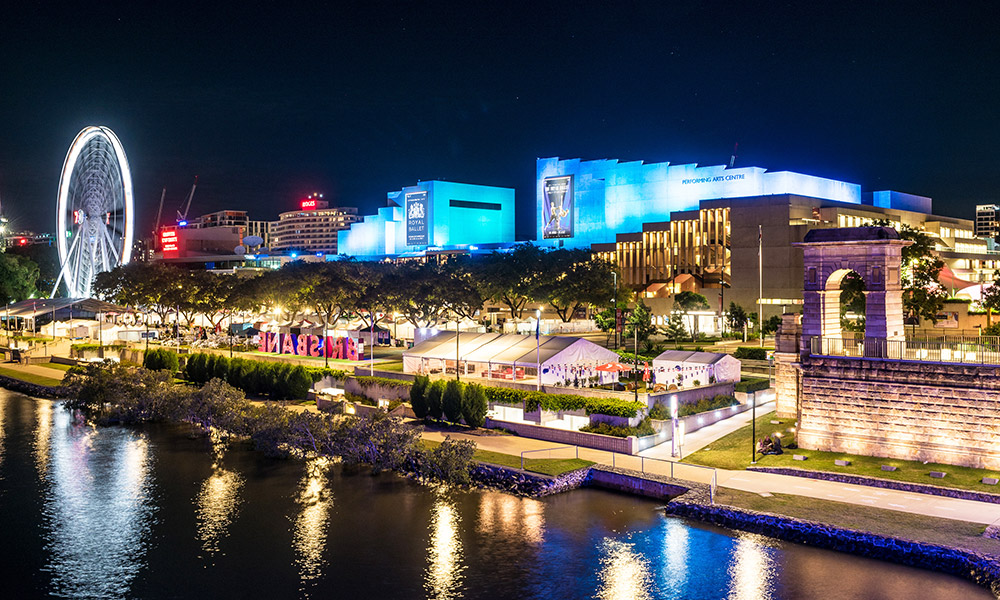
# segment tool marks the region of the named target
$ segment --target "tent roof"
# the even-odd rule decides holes
[[[560,336],[542,336],[537,342],[533,335],[501,334],[483,334],[463,333],[459,341],[461,360],[471,362],[487,362],[497,364],[516,364],[535,365],[537,345],[537,359],[543,364],[571,346],[581,342],[586,345],[592,345],[597,349],[605,349],[581,338]],[[455,332],[442,332],[403,352],[404,357],[443,359],[455,359]],[[602,354],[594,360],[605,362],[606,357]]]
[[[29,299],[8,305],[0,316],[5,316],[9,313],[13,317],[30,318],[38,315],[50,313],[55,310],[61,310],[71,306],[76,310],[83,312],[102,313],[117,313],[136,312],[131,309],[92,298],[45,298],[41,299]]]
[[[657,356],[654,361],[665,361],[685,363],[714,364],[724,359],[728,354],[715,353],[672,350],[668,350]]]

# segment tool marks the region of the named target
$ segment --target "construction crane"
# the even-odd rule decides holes
[[[153,231],[153,238],[156,239],[160,226],[163,204],[166,192],[165,186],[162,190],[156,219]]]
[[[190,192],[183,212],[179,210],[177,212],[177,223],[179,226],[183,226],[187,225],[187,217],[198,182],[198,176],[196,176]]]

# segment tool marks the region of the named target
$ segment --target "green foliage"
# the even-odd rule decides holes
[[[420,474],[445,482],[460,485],[467,485],[470,481],[473,456],[476,450],[476,444],[469,440],[453,440],[447,436],[444,441],[429,451],[422,452]]]
[[[305,367],[315,383],[326,377],[330,377],[334,379],[343,381],[351,375],[345,370],[320,367]]]
[[[443,397],[446,386],[445,380],[435,380],[429,387],[426,393],[427,413],[427,417],[437,420],[441,419],[443,411]]]
[[[415,376],[413,384],[410,389],[410,403],[416,417],[422,419],[427,416],[429,409],[427,402],[426,396],[430,382],[429,377],[420,375]]]
[[[618,426],[603,422],[593,423],[580,428],[582,432],[599,434],[625,438],[630,436],[641,437],[656,434],[648,418],[642,421],[638,427]]]
[[[666,420],[671,418],[669,406],[663,402],[658,400],[654,404],[649,410],[649,418],[657,420]]]
[[[731,301],[727,311],[726,320],[728,328],[733,331],[741,331],[749,321],[749,316],[744,308],[734,302]]]
[[[464,391],[464,384],[456,380],[448,380],[442,398],[442,409],[447,421],[457,423],[461,420]]]
[[[721,394],[711,398],[707,397],[701,399],[696,403],[681,404],[678,408],[678,416],[682,417],[736,405],[738,402],[734,396]]]
[[[36,291],[36,285],[39,275],[39,269],[37,264],[29,258],[11,253],[5,252],[0,254],[0,303],[7,304],[30,298]]]
[[[783,318],[779,315],[773,315],[765,320],[763,324],[763,331],[764,335],[768,335],[775,334],[780,326]]]
[[[983,329],[982,335],[987,336],[1000,336],[1000,322],[996,322]]]
[[[366,389],[373,386],[378,385],[389,388],[403,389],[410,388],[413,384],[413,382],[384,377],[366,376],[355,376],[355,379],[361,387]]]
[[[161,348],[151,350],[144,354],[143,365],[146,369],[157,371],[160,370],[166,370],[172,373],[177,372],[179,365],[179,361],[178,356],[175,352]]]
[[[485,423],[485,419],[488,408],[486,397],[482,386],[478,384],[467,384],[465,389],[462,406],[462,417],[466,424],[471,427],[482,427]]]
[[[732,357],[743,360],[767,360],[767,351],[765,348],[755,347],[738,347]]]
[[[763,378],[747,378],[737,382],[734,386],[734,391],[744,393],[748,393],[765,390],[770,387],[770,383],[769,379]]]
[[[678,340],[685,338],[688,334],[687,328],[684,324],[682,316],[677,314],[672,314],[664,328],[663,333],[665,337],[675,342],[675,346]]]
[[[524,403],[525,410],[531,412],[540,409],[552,411],[560,411],[585,410],[587,414],[605,414],[630,418],[635,417],[643,406],[642,402],[611,399],[586,397],[569,394],[549,394],[532,390],[492,387],[483,387],[488,402],[513,405]]]
[[[639,343],[645,342],[652,334],[656,332],[656,327],[652,321],[651,309],[640,299],[639,301],[626,320],[624,334],[626,340],[633,340],[637,339]]]
[[[709,310],[710,306],[705,296],[691,291],[683,291],[678,293],[674,297],[674,310],[680,311],[682,314],[686,315],[693,311]],[[697,317],[692,322],[692,341],[695,341],[697,337]]]
[[[297,365],[290,370],[287,380],[289,398],[302,400],[306,399],[313,382],[311,377],[303,365]]]
[[[207,374],[207,361],[208,355],[202,353],[198,353],[189,356],[185,366],[185,374],[187,379],[192,382],[204,384],[208,379]]]
[[[213,366],[211,377],[220,379],[224,381],[227,380],[230,363],[230,358],[223,356],[216,356]]]

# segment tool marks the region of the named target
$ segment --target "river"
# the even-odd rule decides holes
[[[954,577],[728,531],[662,515],[654,502],[597,490],[579,490],[536,501],[494,492],[449,490],[415,483],[394,475],[347,474],[323,461],[272,460],[238,446],[231,447],[173,426],[95,428],[77,421],[57,403],[0,390],[0,564],[3,598],[436,598],[652,598],[705,599],[992,598],[987,591]]]

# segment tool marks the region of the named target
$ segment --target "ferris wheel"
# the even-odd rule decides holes
[[[57,244],[61,268],[52,295],[59,289],[60,282],[65,282],[68,297],[91,297],[94,278],[99,273],[129,262],[133,240],[133,195],[131,175],[126,157],[119,139],[108,127],[91,126],[85,128],[76,136],[66,156],[60,179],[57,206]]]

